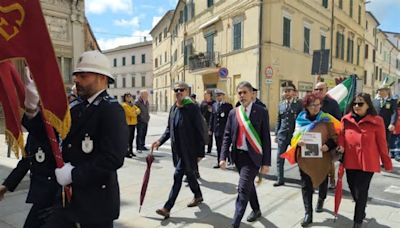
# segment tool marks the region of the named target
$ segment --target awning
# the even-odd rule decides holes
[[[199,29],[202,29],[210,26],[220,20],[220,16],[217,16],[215,17],[210,20],[199,26]]]

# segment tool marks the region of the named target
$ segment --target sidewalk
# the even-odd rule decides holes
[[[115,227],[228,227],[233,216],[236,197],[236,185],[238,181],[237,172],[217,170],[201,166],[200,170],[202,177],[200,181],[205,202],[198,207],[187,209],[186,205],[193,196],[188,187],[183,186],[175,206],[171,213],[171,219],[163,220],[155,213],[156,209],[162,207],[168,196],[172,181],[174,170],[170,156],[170,152],[155,152],[156,159],[152,167],[152,172],[147,194],[141,214],[138,213],[139,205],[139,199],[141,184],[146,165],[144,159],[147,154],[140,154],[136,159],[126,159],[124,165],[119,171],[119,177],[121,193],[121,216],[115,223]],[[272,181],[264,180],[257,188],[259,199],[263,216],[259,221],[251,224],[244,222],[241,227],[299,227],[304,214],[300,186],[291,183],[277,189],[272,187]],[[30,206],[24,203],[28,186],[28,179],[25,179],[17,191],[6,195],[5,199],[0,204],[0,228],[13,228],[22,227],[25,218],[29,210]],[[334,222],[333,211],[334,198],[330,194],[326,200],[324,213],[315,213],[313,226],[324,227],[352,227],[352,221],[354,204],[349,197],[345,195],[340,208],[338,221]],[[400,209],[395,207],[387,206],[377,203],[369,202],[366,213],[365,227],[397,227],[400,222]],[[0,155],[0,179],[4,178],[17,163],[16,159],[5,158],[5,154],[1,150]],[[248,206],[243,222],[250,212],[250,208]],[[314,196],[314,206],[318,197]]]

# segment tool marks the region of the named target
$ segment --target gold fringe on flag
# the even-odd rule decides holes
[[[14,153],[17,159],[18,158],[19,160],[19,155],[21,154],[24,158],[26,155],[26,153],[24,147],[24,141],[22,132],[19,133],[18,140],[17,140],[11,132],[12,131],[10,131],[6,129],[5,132],[5,134],[6,142],[11,149]]]
[[[63,120],[61,120],[52,112],[47,109],[43,108],[43,112],[45,117],[61,136],[64,140],[70,130],[71,122],[71,118],[69,109],[67,106],[66,110],[67,110]]]

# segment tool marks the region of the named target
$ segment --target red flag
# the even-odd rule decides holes
[[[24,107],[24,86],[19,75],[14,66],[10,61],[0,62],[0,101],[2,104],[5,117],[5,122],[6,128],[5,133],[7,142],[18,159],[20,153],[24,155],[24,143],[23,136],[21,128],[21,119],[22,115],[21,111]]]
[[[64,91],[63,81],[60,73],[51,41],[40,5],[39,0],[1,0],[0,5],[0,61],[5,59],[16,58],[24,58],[28,64],[39,93],[43,107],[43,112],[45,116],[60,134],[64,138],[68,134],[71,122],[66,95]]]

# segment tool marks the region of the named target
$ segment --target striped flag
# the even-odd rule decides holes
[[[352,75],[351,76],[327,92],[330,96],[338,102],[340,109],[342,113],[344,112],[347,106],[351,101],[351,100],[355,94],[356,89],[356,85],[357,79],[356,81],[356,76]]]

